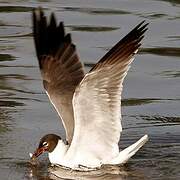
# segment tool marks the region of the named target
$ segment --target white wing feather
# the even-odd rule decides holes
[[[76,89],[73,98],[74,120],[75,124],[74,133],[71,145],[66,154],[66,162],[72,162],[67,166],[71,166],[83,165],[89,167],[97,167],[103,164],[108,164],[113,159],[119,155],[118,143],[120,138],[120,134],[122,130],[121,119],[121,96],[123,84],[123,81],[138,49],[144,33],[147,29],[147,24],[142,24],[145,22],[142,22],[138,25],[120,41],[100,60],[82,80]]]
[[[79,164],[84,165],[89,167],[93,167],[100,166],[102,163],[107,162],[116,157],[119,153],[118,143],[120,138],[120,132],[122,131],[121,120],[121,114],[120,110],[121,106],[121,102],[122,84],[125,77],[129,68],[129,64],[131,63],[134,58],[132,57],[127,60],[128,61],[123,61],[115,66],[111,66],[102,68],[100,70],[94,71],[86,75],[76,90],[73,98],[73,102],[75,123],[75,129],[72,143],[69,150],[68,149],[67,157],[74,159],[74,164]]]

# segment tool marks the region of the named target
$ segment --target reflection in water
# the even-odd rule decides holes
[[[18,92],[28,94],[37,94],[31,91],[29,91],[25,89],[24,90],[22,86],[21,88],[19,87],[14,87],[13,82],[12,84],[7,82],[9,81],[7,80],[13,79],[13,81],[17,83],[17,81],[20,81],[18,80],[23,81],[32,80],[34,79],[29,78],[25,75],[19,74],[4,74],[2,75],[1,73],[0,78],[0,88],[1,90],[5,90],[6,92],[10,91],[14,93],[13,94]],[[6,98],[5,96],[4,98]]]
[[[13,12],[11,13],[16,12],[26,12],[31,11],[34,9],[32,7],[28,7],[24,6],[25,7],[21,6],[0,6],[0,13],[6,13],[4,12],[9,13]]]
[[[0,51],[3,51],[1,52],[11,50],[15,49],[15,46],[9,44],[9,41],[0,40],[0,44],[1,42],[0,47]],[[13,61],[14,59],[15,58],[11,55],[10,54],[6,54],[4,53],[0,55],[3,55],[1,57],[3,58],[0,58],[0,61],[4,61],[2,60],[6,59],[6,56],[5,58],[4,55],[5,54],[5,56],[7,55],[7,60],[8,62],[10,57],[11,60],[11,56]]]
[[[167,14],[159,13],[146,13],[148,14],[144,13],[145,14],[135,14],[138,15],[141,17],[149,19],[156,19],[165,17],[169,16]]]
[[[11,119],[9,115],[8,116],[8,111],[1,108],[3,105],[0,104],[0,135],[1,133],[5,133],[5,132],[10,130],[9,125],[9,120]],[[0,139],[0,145],[3,146],[3,141],[2,143]]]
[[[118,27],[114,27],[102,26],[84,26],[86,25],[81,26],[77,26],[73,25],[75,26],[66,26],[68,27],[72,30],[70,31],[78,31],[93,32],[98,32],[105,31],[103,32],[107,31],[111,31],[119,29]]]
[[[4,101],[0,100],[0,107],[13,107],[20,106],[24,106],[24,104],[20,102],[12,101],[8,101],[10,100]]]
[[[52,178],[59,177],[63,179],[72,179],[77,180],[75,179],[90,180],[90,179],[97,180],[105,180],[103,179],[110,180],[123,180],[127,178],[136,179],[144,179],[144,175],[139,172],[134,172],[130,171],[127,166],[123,166],[117,167],[119,166],[104,165],[101,169],[93,171],[85,172],[66,169],[65,169],[61,167],[50,167],[49,170],[50,173]]]
[[[31,68],[35,68],[35,66],[31,65],[6,65],[0,64],[0,68],[5,67],[13,68],[11,67],[18,68],[27,68],[27,69]]]
[[[17,37],[15,38],[26,37],[32,37],[32,33],[25,33],[23,34],[22,32],[18,32],[20,33],[16,35],[12,35],[2,36],[4,37],[1,36],[0,38],[14,38]]]
[[[16,38],[23,37],[28,37],[30,36],[31,38],[32,34],[33,33],[29,32],[29,28],[23,26],[17,25],[3,25],[2,27],[1,25],[0,34],[0,38],[2,39],[13,38],[18,37]]]
[[[165,126],[176,125],[180,125],[180,117],[177,117],[173,116],[175,117],[161,116],[141,116],[139,117],[143,119],[151,122],[151,124],[155,123],[158,127],[158,125],[161,126]]]
[[[123,166],[121,166],[103,165],[101,169],[90,171],[84,171],[84,172],[76,170],[73,170],[59,166],[51,166],[51,165],[46,162],[48,161],[42,160],[44,161],[39,161],[37,165],[33,165],[29,163],[19,163],[18,166],[20,166],[24,165],[28,170],[26,174],[28,178],[28,179],[47,180],[54,179],[52,180],[61,179],[68,179],[77,180],[75,179],[90,180],[92,179],[97,180],[124,180],[128,178],[136,180],[143,179],[145,178],[145,176],[141,170],[132,170],[127,164]]]
[[[0,54],[0,61],[10,61],[15,60],[15,57],[11,56],[13,55],[5,54]]]
[[[138,53],[141,54],[153,54],[163,56],[172,56],[179,57],[180,55],[180,48],[178,47],[154,47],[152,48],[140,48]],[[97,47],[104,50],[105,51],[109,51],[110,49],[110,47]],[[87,63],[87,65],[92,65],[88,63]]]
[[[73,7],[64,7],[65,12],[66,11],[70,11],[84,13],[98,15],[116,15],[129,14],[130,12],[125,11],[121,10],[117,9],[119,10],[113,9],[97,8],[87,8],[83,7],[85,8]]]
[[[0,163],[1,175],[1,179],[6,178],[6,179],[10,177],[17,176],[15,175],[18,171],[16,166],[16,171],[12,171],[12,168],[11,168],[13,160],[12,153],[14,151],[11,145],[12,142],[11,141],[8,136],[12,131],[13,133],[13,128],[15,123],[14,120],[14,116],[13,118],[12,114],[17,113],[16,107],[21,106],[24,104],[13,101],[7,101],[9,100],[3,101],[1,100],[0,102],[0,148]],[[1,94],[1,99],[4,97]]]
[[[180,40],[180,36],[168,36],[167,38],[173,39],[171,40],[174,41]]]
[[[169,70],[167,71],[163,71],[159,73],[155,73],[158,75],[161,75],[162,77],[169,78],[179,78],[180,76],[180,71],[173,70]]]
[[[131,118],[134,118],[138,120],[135,125],[132,125],[127,128],[124,129],[137,129],[150,127],[148,128],[152,127],[171,127],[171,126],[173,127],[180,126],[180,117],[176,116],[172,117],[173,116],[160,116],[156,115],[152,116],[140,115],[134,115],[130,116],[127,117]],[[179,140],[176,142],[180,142],[179,136],[178,138],[177,136],[174,140],[174,141]],[[145,120],[143,124],[142,121],[142,120]],[[150,137],[150,140],[152,140],[152,137]],[[163,142],[164,141],[160,142],[163,143]],[[172,140],[171,138],[170,141]],[[138,124],[138,128],[137,126]],[[168,140],[168,137],[167,138]]]
[[[180,55],[180,48],[178,47],[155,47],[153,48],[141,48],[139,52],[141,54],[152,54],[164,56],[175,56],[179,57]]]
[[[158,99],[154,98],[153,100],[153,98],[141,99],[132,98],[130,99],[123,99],[122,102],[122,106],[136,106],[148,104],[153,103],[159,101],[163,100],[162,99]]]
[[[1,73],[0,80],[3,80],[14,79],[19,80],[26,80],[24,81],[29,80],[35,80],[33,79],[21,74],[12,74],[8,73],[10,74],[4,74],[2,75]]]
[[[173,5],[179,5],[180,3],[180,1],[178,0],[160,0],[158,1],[163,1],[171,3]]]
[[[33,179],[42,180],[50,180],[53,178],[50,178],[48,170],[48,165],[46,161],[46,163],[44,162],[38,163],[40,164],[32,165],[28,162],[29,163],[24,164],[27,166],[28,170],[26,174],[27,178],[30,180],[35,180]]]
[[[148,98],[144,99],[138,98],[131,98],[129,99],[122,99],[122,106],[138,106],[147,104],[156,103],[161,103],[169,101],[179,101],[180,99],[172,99],[166,98],[168,99],[153,98]]]

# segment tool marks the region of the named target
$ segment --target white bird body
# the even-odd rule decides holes
[[[69,146],[70,145],[65,145],[63,141],[61,140],[59,140],[57,145],[53,151],[48,153],[49,159],[52,164],[57,164],[68,167],[68,166],[65,165],[66,163],[64,159],[65,156],[68,150]]]
[[[59,140],[58,144],[52,153],[48,153],[50,162],[53,164],[62,165],[60,166],[68,167],[72,169],[80,170],[84,168],[88,168],[92,170],[101,167],[101,165],[107,165],[105,164],[113,165],[117,165],[124,164],[141,148],[148,140],[148,135],[145,135],[135,143],[131,145],[123,150],[119,152],[116,151],[114,154],[114,157],[105,159],[100,159],[97,157],[95,158],[91,156],[93,155],[88,156],[87,154],[85,155],[83,155],[80,151],[79,154],[73,157],[68,157],[67,153],[68,151],[69,146],[64,144],[62,140]]]
[[[143,136],[142,138],[132,145],[120,152],[118,144],[122,130],[121,119],[121,97],[124,79],[137,52],[144,33],[147,29],[143,21],[138,25],[109,51],[86,75],[84,72],[83,67],[77,55],[75,47],[71,40],[70,34],[65,35],[64,27],[62,21],[57,27],[54,15],[52,14],[49,26],[41,8],[34,11],[33,15],[34,29],[34,36],[37,54],[40,68],[43,79],[43,84],[49,98],[62,120],[66,132],[66,136],[68,143],[64,143],[59,136],[50,134],[43,137],[40,142],[39,147],[33,156],[33,158],[45,151],[49,151],[49,159],[52,164],[56,164],[68,167],[73,169],[77,169],[81,167],[93,168],[97,168],[105,164],[112,164],[116,165],[125,163],[145,144],[148,139],[147,135]]]

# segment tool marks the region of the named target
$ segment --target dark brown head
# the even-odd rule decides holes
[[[41,139],[38,147],[31,158],[31,159],[35,159],[36,158],[40,155],[46,151],[48,152],[52,152],[55,148],[58,143],[58,140],[61,140],[61,137],[57,135],[53,134],[48,134],[43,137]]]

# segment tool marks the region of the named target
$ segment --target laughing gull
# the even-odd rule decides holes
[[[49,23],[41,7],[33,10],[33,32],[37,56],[45,90],[50,100],[60,117],[64,126],[66,134],[66,140],[62,140],[60,136],[53,134],[48,134],[41,138],[38,148],[31,156],[32,161],[44,152],[48,152],[50,163],[56,164],[74,169],[80,169],[84,167],[91,169],[100,167],[105,164],[118,165],[126,163],[148,140],[148,135],[144,135],[143,137],[133,144],[121,151],[119,149],[118,143],[120,139],[120,135],[122,131],[121,118],[121,97],[124,79],[139,48],[148,24],[144,21],[139,24],[113,47],[108,53],[104,55],[96,65],[86,74],[77,54],[76,48],[71,39],[71,35],[65,33],[63,22],[61,22],[57,25],[54,13],[51,14]]]

